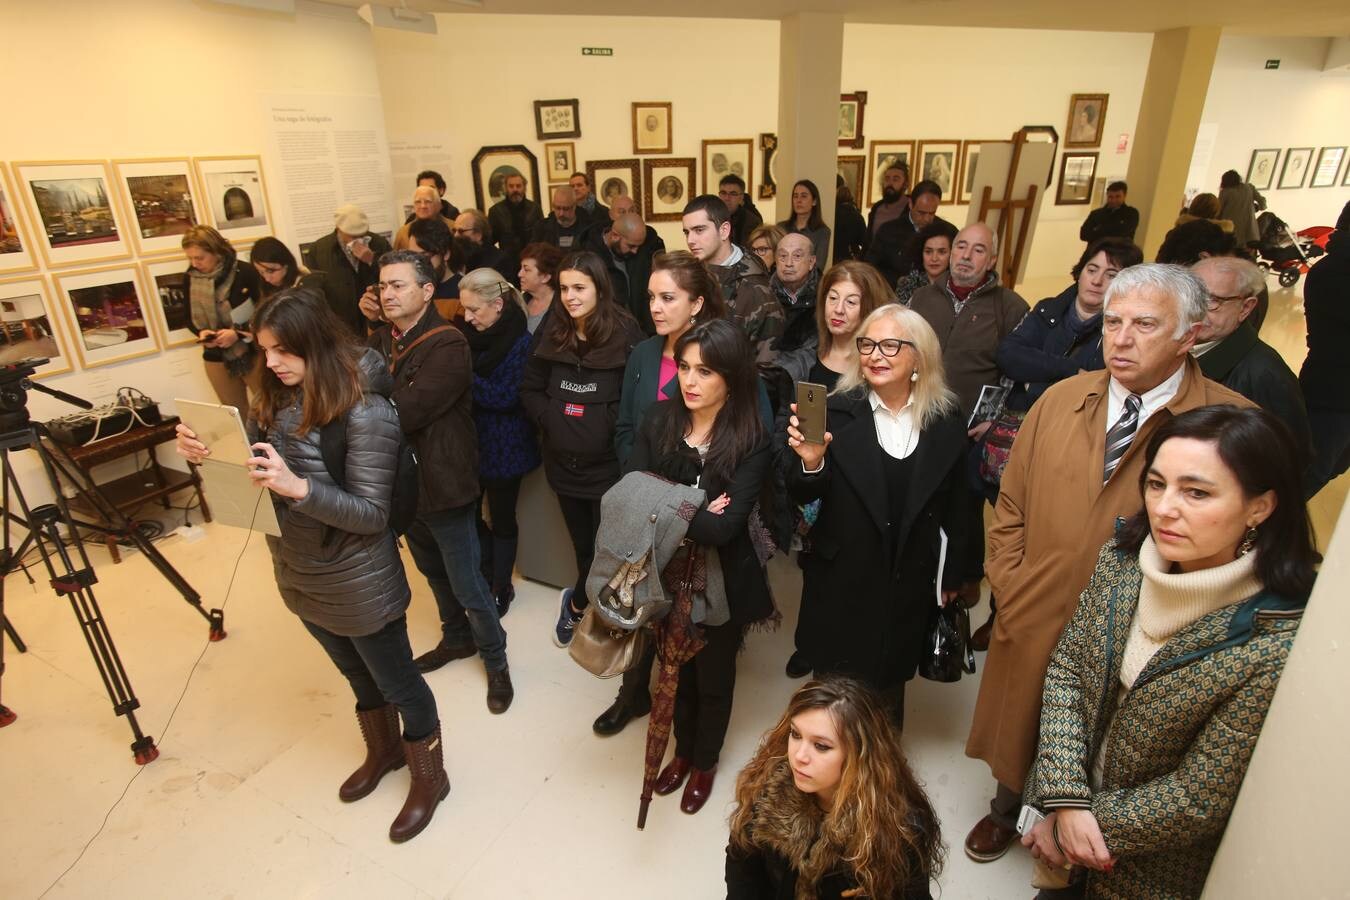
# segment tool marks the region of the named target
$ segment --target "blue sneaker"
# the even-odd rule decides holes
[[[560,610],[553,638],[555,645],[560,648],[567,648],[571,642],[576,624],[581,620],[581,614],[572,611],[571,599],[575,589],[567,588],[560,591]]]

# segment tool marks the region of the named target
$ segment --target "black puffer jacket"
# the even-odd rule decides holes
[[[294,473],[309,480],[309,492],[303,500],[293,501],[272,495],[283,537],[268,537],[278,588],[287,607],[303,620],[343,636],[369,635],[405,613],[411,593],[388,519],[399,447],[403,439],[396,411],[386,396],[393,385],[378,353],[369,349],[361,361],[369,390],[364,400],[347,412],[346,488],[339,488],[324,467],[317,428],[299,437],[293,433],[301,418],[300,401],[282,411],[261,439],[270,442]],[[333,535],[325,546],[324,537],[331,530]]]

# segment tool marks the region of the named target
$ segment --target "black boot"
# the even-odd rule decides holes
[[[401,843],[419,834],[430,822],[439,803],[447,797],[450,789],[448,776],[444,768],[440,724],[431,734],[417,741],[403,743],[403,748],[412,779],[409,792],[401,811],[389,828],[390,841]]]
[[[491,557],[491,574],[489,578],[493,593],[497,600],[499,617],[505,616],[515,595],[512,578],[517,552],[518,538],[503,538],[493,537],[491,541],[492,546]]]
[[[626,695],[626,691],[621,689],[617,698],[593,723],[593,730],[597,735],[611,736],[621,732],[630,720],[648,715],[651,708],[650,693],[643,691],[640,696],[630,701]]]
[[[514,691],[509,672],[509,668],[505,667],[495,672],[487,672],[488,689],[487,694],[487,705],[491,713],[496,714],[504,713],[510,706],[514,697]]]

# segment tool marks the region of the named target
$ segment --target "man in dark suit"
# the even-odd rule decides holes
[[[1114,236],[1133,241],[1139,222],[1139,214],[1136,208],[1126,205],[1127,184],[1123,181],[1115,181],[1107,186],[1104,206],[1091,212],[1080,228],[1080,239],[1089,244],[1103,237]]]
[[[932,180],[924,180],[917,183],[910,197],[909,209],[897,218],[884,224],[877,229],[867,253],[866,260],[878,269],[888,284],[893,286],[899,278],[913,270],[920,262],[909,253],[911,240],[918,231],[940,218],[935,214],[943,196],[940,186]]]
[[[665,251],[664,242],[654,229],[646,225],[639,216],[632,212],[621,215],[608,229],[592,228],[587,231],[585,249],[595,251],[605,261],[617,301],[633,314],[645,334],[651,335],[656,332],[651,318],[648,285],[654,255]]]
[[[511,174],[504,179],[505,197],[488,210],[490,229],[502,251],[510,258],[518,258],[520,251],[531,239],[531,231],[543,218],[539,204],[526,197],[526,180],[521,174]]]
[[[369,232],[367,215],[357,205],[349,204],[338,208],[335,213],[335,230],[316,241],[304,255],[309,268],[323,274],[323,289],[330,307],[361,339],[366,335],[366,319],[359,308],[359,301],[366,290],[378,282],[377,260],[392,249],[389,241],[380,235]]]

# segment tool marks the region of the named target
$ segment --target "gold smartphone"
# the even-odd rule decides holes
[[[823,385],[802,381],[796,384],[796,399],[798,428],[806,442],[823,444],[826,430],[826,401],[828,389]]]

